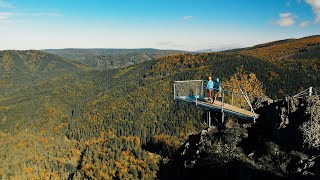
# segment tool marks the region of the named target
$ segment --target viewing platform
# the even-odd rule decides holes
[[[255,121],[253,120],[259,116],[256,114],[248,110],[239,108],[240,107],[233,106],[229,104],[223,103],[221,101],[217,101],[217,100],[212,103],[207,101],[206,99],[199,99],[187,97],[176,97],[176,100],[179,100],[194,104],[197,106],[201,106],[205,108],[207,108],[213,111],[217,111],[220,112],[223,110],[225,113],[234,115],[241,118],[251,120]]]
[[[258,116],[255,112],[251,104],[249,96],[239,87],[235,87],[221,84],[219,89],[213,88],[213,97],[215,93],[220,94],[213,103],[206,95],[207,94],[206,89],[207,81],[203,80],[189,80],[185,81],[174,81],[174,99],[180,101],[181,101],[205,108],[208,111],[209,115],[208,114],[209,119],[208,120],[210,126],[211,120],[210,111],[221,112],[222,114],[222,122],[224,122],[224,115],[230,115],[235,116],[249,121],[254,123]]]

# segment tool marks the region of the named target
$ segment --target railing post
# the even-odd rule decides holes
[[[240,90],[244,97],[246,102],[247,102],[250,108],[250,109],[254,116],[254,122],[255,124],[256,116],[256,115],[253,108],[251,103],[247,95],[243,92],[241,88],[240,89]]]
[[[233,105],[234,97],[234,87],[232,85],[232,94],[231,105]]]
[[[174,85],[174,101],[176,98],[176,86],[175,88],[176,84],[175,82]]]
[[[224,89],[221,89],[222,97],[221,107],[222,119],[222,123],[224,123],[224,107],[223,109],[224,105]]]
[[[197,98],[198,90],[196,86],[196,92],[195,96],[196,100],[196,107],[197,105]]]
[[[201,80],[201,95],[199,96],[204,97],[203,88],[203,80]]]

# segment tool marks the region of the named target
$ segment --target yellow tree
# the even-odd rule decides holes
[[[238,106],[247,107],[246,105],[245,98],[241,94],[240,87],[243,91],[243,92],[249,96],[250,100],[258,96],[265,96],[265,95],[262,82],[259,81],[254,73],[246,73],[243,66],[237,68],[237,72],[232,76],[230,78],[225,84],[235,88],[228,88],[229,92],[230,92],[234,91],[234,96],[232,99],[232,93],[229,93],[225,96],[226,102],[232,103],[233,105]]]

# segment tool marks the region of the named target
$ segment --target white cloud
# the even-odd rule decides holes
[[[60,17],[64,15],[57,13],[43,13],[45,12],[37,13],[16,13],[4,12],[0,12],[0,21],[5,21],[6,19],[6,21],[10,20],[11,17],[14,16],[18,17],[23,16],[30,16],[37,17],[41,16],[56,17]]]
[[[15,6],[9,3],[4,0],[0,0],[0,8],[15,8]]]
[[[61,17],[64,15],[57,13],[47,13],[43,12],[39,13],[35,12],[36,13],[18,13],[4,12],[0,12],[0,30],[6,29],[10,29],[12,26],[10,25],[19,24],[27,24],[34,20],[37,17],[41,17],[43,16],[56,18],[54,17]]]
[[[280,13],[279,17],[280,15],[280,18],[288,18],[292,17],[292,14],[290,13]]]
[[[193,16],[184,16],[183,19],[185,20],[189,20],[193,18]]]
[[[308,21],[304,21],[300,23],[299,26],[302,27],[306,27],[311,23]]]
[[[0,21],[7,20],[12,16],[12,13],[6,12],[0,12]]]
[[[20,13],[15,15],[20,16],[32,16],[36,17],[41,16],[58,17],[60,17],[64,15],[57,13],[48,13],[42,12],[40,13]]]
[[[315,21],[316,23],[320,23],[320,0],[305,0],[307,4],[308,2],[309,6],[310,4],[312,8],[314,13],[315,13],[316,17]]]
[[[295,24],[295,19],[296,17],[291,13],[280,13],[279,15],[280,19],[276,22],[276,24],[282,27],[286,27],[291,26]]]
[[[6,12],[0,12],[0,28],[1,32],[3,30],[7,30],[9,27],[11,23],[12,25],[12,20],[10,18],[12,15],[12,13]]]

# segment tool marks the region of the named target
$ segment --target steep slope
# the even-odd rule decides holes
[[[47,120],[50,115],[50,111],[55,111],[55,113],[59,114],[59,121],[65,121],[65,113],[69,113],[70,104],[80,101],[81,95],[77,94],[76,91],[85,87],[93,95],[95,91],[90,86],[90,84],[85,84],[84,81],[89,79],[81,77],[81,74],[87,72],[88,68],[86,66],[74,63],[67,59],[51,54],[45,53],[41,51],[30,50],[28,51],[0,51],[0,80],[1,84],[0,91],[0,129],[2,130],[14,132],[24,129],[32,123],[36,122],[40,124]],[[81,87],[76,83],[83,82]]]
[[[79,62],[94,68],[102,70],[105,69],[125,67],[139,63],[159,58],[164,56],[181,53],[185,53],[183,51],[169,50],[145,49],[48,49],[43,51],[57,55],[68,58],[73,59]]]
[[[272,62],[275,62],[283,60],[294,59],[308,59],[312,60],[320,58],[320,35],[316,35],[314,36],[306,37],[298,39],[291,39],[279,41],[272,42],[255,46],[248,48],[240,49],[229,52],[234,52],[245,55],[254,57]]]
[[[28,85],[30,85],[42,80],[46,80],[55,77],[60,76],[67,73],[72,73],[76,71],[80,71],[84,66],[77,65],[68,60],[58,56],[38,51],[28,50],[30,51],[0,51],[0,81],[1,83],[0,92],[11,89],[11,90]]]

